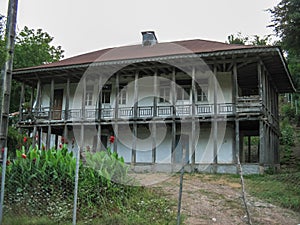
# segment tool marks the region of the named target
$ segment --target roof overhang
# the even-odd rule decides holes
[[[258,47],[256,46],[252,48],[245,48],[230,50],[199,53],[183,54],[154,57],[137,58],[120,60],[98,61],[88,63],[59,66],[45,66],[41,68],[32,68],[16,70],[13,73],[13,79],[31,85],[35,84],[40,79],[44,79],[47,77],[51,78],[55,77],[63,79],[71,78],[71,83],[73,78],[75,83],[75,80],[81,77],[84,72],[89,68],[93,68],[102,67],[100,68],[121,67],[127,65],[140,63],[167,62],[179,60],[188,60],[200,58],[207,62],[207,61],[214,62],[224,59],[241,60],[245,60],[249,57],[257,57],[257,59],[262,61],[272,78],[276,86],[277,91],[280,93],[296,92],[293,81],[282,52],[280,48],[272,46],[265,47]]]

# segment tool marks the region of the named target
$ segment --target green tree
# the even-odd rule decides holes
[[[284,50],[285,48],[289,53],[293,52],[295,54],[299,55],[300,51],[300,0],[281,0],[273,9],[269,9],[272,15],[272,24],[270,25],[281,39]]]
[[[269,11],[272,15],[272,24],[268,27],[272,27],[277,35],[281,38],[281,43],[282,47],[287,53],[287,59],[289,68],[292,75],[295,81],[297,89],[300,87],[300,0],[281,0],[273,9],[269,9]]]
[[[268,35],[261,37],[257,35],[249,36],[245,36],[241,34],[241,32],[236,33],[238,34],[232,34],[227,37],[227,43],[232,44],[240,44],[244,45],[248,44],[253,45],[267,45],[271,42],[270,37],[272,36]]]
[[[33,29],[29,29],[26,25],[18,34],[16,38],[15,54],[14,63],[14,69],[21,68],[35,66],[60,60],[63,56],[63,51],[60,45],[56,47],[50,44],[54,38],[50,36],[47,32],[42,31],[42,29],[37,29],[36,31]]]
[[[232,44],[240,44],[245,45],[249,39],[249,37],[245,36],[242,35],[241,32],[238,32],[236,35],[232,34],[227,37],[227,43]]]

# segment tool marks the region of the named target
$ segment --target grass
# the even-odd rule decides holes
[[[300,172],[296,172],[294,173],[287,173],[268,175],[253,175],[245,177],[247,191],[254,196],[255,196],[272,204],[274,204],[282,207],[291,209],[297,212],[300,212]]]
[[[110,209],[100,208],[98,210],[96,218],[82,218],[79,209],[77,225],[82,225],[86,224],[93,225],[112,225],[110,224],[119,225],[139,225],[150,224],[157,225],[164,224],[169,225],[176,224],[175,202],[162,196],[161,194],[156,191],[142,187],[132,187],[140,189],[136,193],[136,195],[132,197],[122,206],[117,206],[112,202]],[[29,217],[25,215],[9,213],[4,215],[3,225],[55,225],[59,224],[66,225],[72,224],[72,220],[71,218],[67,221],[56,220],[50,219],[46,216],[42,217]]]
[[[276,174],[252,175],[244,175],[246,193],[247,192],[253,196],[272,204],[285,208],[291,209],[296,212],[300,212],[300,172],[284,172]],[[217,184],[224,184],[232,187],[239,188],[240,179],[239,175],[207,174],[203,174],[199,177],[205,181]]]

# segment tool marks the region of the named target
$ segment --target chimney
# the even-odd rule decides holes
[[[150,46],[154,45],[158,43],[157,39],[155,35],[155,32],[153,31],[143,31],[142,33],[141,31],[143,39],[142,44],[144,46]]]

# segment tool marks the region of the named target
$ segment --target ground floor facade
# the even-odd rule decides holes
[[[240,161],[243,167],[244,174],[253,174],[262,173],[267,169],[273,169],[277,170],[279,167],[279,137],[276,131],[261,119],[253,118],[238,119],[234,118],[213,118],[202,121],[198,119],[193,118],[189,119],[166,119],[162,121],[148,120],[150,121],[119,121],[101,122],[53,124],[52,125],[40,124],[35,126],[31,133],[36,133],[38,137],[36,145],[51,147],[58,147],[63,144],[67,144],[69,151],[75,151],[79,150],[83,159],[86,151],[94,152],[109,149],[118,153],[133,170],[139,172],[177,172],[184,166],[186,171],[191,172],[230,173],[237,173],[237,162]],[[110,136],[115,136],[115,142],[110,144],[109,140]]]

